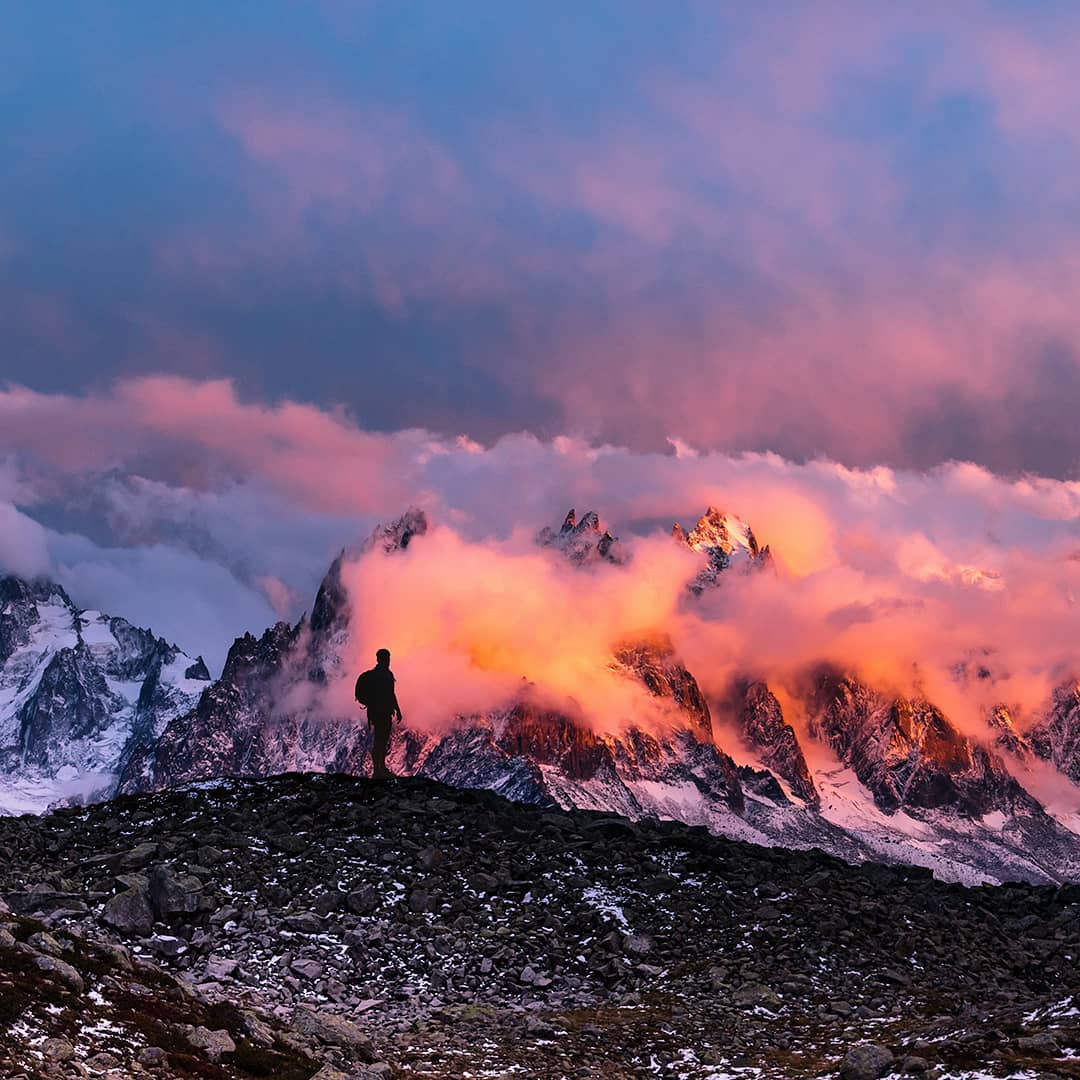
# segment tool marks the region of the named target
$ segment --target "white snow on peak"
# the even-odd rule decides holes
[[[740,518],[710,506],[705,514],[687,536],[687,543],[694,550],[707,553],[717,549],[721,550],[729,556],[747,555],[754,556],[758,554],[758,544],[749,525]]]
[[[84,611],[78,617],[82,640],[90,648],[98,647],[108,649],[118,648],[118,644],[110,626],[110,620],[99,612],[93,611]]]
[[[5,604],[5,615],[22,619],[15,640],[19,642],[0,668],[0,814],[42,812],[59,801],[87,801],[113,794],[120,762],[140,719],[158,733],[168,721],[193,707],[207,683],[185,677],[193,659],[178,651],[161,667],[154,715],[139,717],[140,694],[155,665],[150,661],[159,645],[151,636],[133,629],[117,638],[111,618],[95,610],[79,611],[58,590],[22,605]],[[65,728],[83,728],[85,717],[76,718],[78,701],[64,699],[69,686],[74,685],[81,696],[97,694],[102,710],[103,722],[89,732],[73,735]],[[31,703],[39,714],[43,709],[49,718],[44,724],[46,746],[43,764],[29,760],[26,744]],[[48,695],[41,690],[44,674],[65,650],[75,650],[81,642],[86,651],[78,662],[69,656],[60,663],[68,664]]]

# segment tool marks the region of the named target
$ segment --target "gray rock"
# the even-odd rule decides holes
[[[210,918],[211,925],[218,926],[222,926],[229,922],[235,921],[240,917],[241,913],[236,907],[230,905],[226,905],[213,913]]]
[[[535,1015],[530,1015],[526,1017],[525,1029],[528,1035],[540,1038],[548,1038],[554,1036],[558,1033],[556,1028],[549,1022],[543,1018]]]
[[[123,871],[128,871],[140,869],[146,865],[157,853],[159,844],[152,842],[144,842],[120,856],[118,860],[118,868]]]
[[[47,1038],[38,1048],[46,1059],[54,1061],[66,1061],[71,1059],[75,1053],[73,1045],[65,1038]]]
[[[311,1077],[311,1080],[355,1080],[355,1074],[347,1073],[333,1065],[327,1064]]]
[[[103,1073],[107,1073],[120,1067],[121,1063],[120,1059],[115,1055],[106,1051],[101,1051],[86,1059],[85,1065],[90,1070],[92,1074]]]
[[[312,905],[317,914],[324,917],[340,908],[342,898],[340,893],[336,891],[329,891],[316,896]]]
[[[195,1048],[204,1052],[208,1059],[214,1062],[218,1062],[224,1054],[236,1052],[236,1044],[227,1030],[221,1029],[212,1031],[204,1026],[196,1026],[187,1034],[188,1043]]]
[[[348,911],[356,915],[367,915],[372,913],[381,905],[381,896],[375,888],[368,886],[348,893],[345,902]]]
[[[85,991],[85,984],[82,977],[74,967],[62,960],[52,956],[37,954],[34,958],[35,964],[39,970],[55,981],[59,982],[80,995]]]
[[[302,855],[308,848],[308,843],[300,837],[292,835],[277,835],[269,838],[268,843],[274,848],[279,851],[289,855]]]
[[[308,980],[315,980],[321,977],[324,971],[324,965],[312,959],[306,958],[301,958],[293,961],[290,965],[290,970]]]
[[[154,935],[147,943],[151,951],[160,956],[177,957],[187,951],[187,944],[183,939],[169,935]]]
[[[418,859],[419,863],[424,870],[429,871],[435,869],[446,862],[446,856],[444,852],[437,848],[429,848],[420,852]]]
[[[303,1007],[296,1008],[292,1018],[292,1026],[298,1033],[323,1043],[350,1049],[369,1062],[374,1060],[370,1040],[359,1026],[337,1014]]]
[[[733,999],[736,1004],[744,1007],[755,1006],[763,1006],[769,1008],[778,1008],[782,1003],[782,999],[767,985],[757,982],[750,982],[742,985],[733,993]]]
[[[877,1080],[890,1070],[895,1060],[891,1050],[879,1044],[863,1043],[854,1046],[849,1050],[841,1065],[839,1074],[842,1080]]]
[[[478,872],[469,879],[469,885],[476,891],[482,893],[490,893],[497,890],[499,882],[497,877],[485,872]]]
[[[238,961],[223,957],[211,955],[206,962],[206,972],[209,977],[216,980],[229,979],[234,975],[239,967]]]
[[[136,1059],[138,1064],[148,1069],[165,1068],[168,1064],[168,1053],[163,1049],[156,1046],[146,1047],[139,1051]]]
[[[95,942],[94,949],[107,960],[114,967],[126,972],[132,972],[134,968],[130,951],[124,946],[109,942]]]
[[[28,937],[27,944],[37,952],[57,957],[62,956],[63,950],[57,939],[47,932],[36,932]]]
[[[149,874],[148,887],[150,901],[159,917],[166,921],[171,920],[174,916],[192,914],[198,910],[204,883],[192,875],[174,875],[168,867],[159,865],[152,868]]]
[[[632,934],[626,938],[623,944],[623,948],[628,952],[636,956],[643,956],[649,953],[653,950],[655,943],[652,937],[646,934]]]
[[[132,888],[119,893],[106,902],[102,916],[103,921],[119,931],[144,937],[152,933],[154,917],[147,892]]]
[[[411,892],[408,899],[408,907],[411,912],[418,913],[434,913],[438,908],[438,903],[434,897],[424,890],[417,889]]]
[[[275,1040],[273,1030],[256,1014],[249,1010],[242,1013],[242,1027],[245,1034],[255,1043],[262,1046],[272,1046]]]
[[[316,935],[323,931],[324,925],[321,919],[313,912],[303,912],[287,916],[283,921],[286,928],[295,932],[308,935]]]
[[[1055,1057],[1061,1055],[1061,1048],[1054,1036],[1048,1033],[1041,1033],[1031,1036],[1018,1037],[1017,1044],[1020,1051],[1028,1054],[1040,1056]]]

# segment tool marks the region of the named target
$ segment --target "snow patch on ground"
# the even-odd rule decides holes
[[[591,886],[584,889],[582,893],[583,900],[590,906],[618,924],[619,928],[625,933],[633,933],[622,906],[611,891],[598,886]]]

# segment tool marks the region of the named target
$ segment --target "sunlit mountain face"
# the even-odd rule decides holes
[[[817,847],[853,862],[871,859],[924,865],[949,882],[1070,881],[1080,878],[1080,789],[1075,786],[1079,737],[1075,680],[1064,679],[1022,709],[1001,704],[1012,681],[992,673],[1010,658],[942,642],[943,656],[922,655],[904,684],[823,619],[813,654],[761,638],[758,652],[727,653],[726,642],[744,632],[757,644],[754,609],[778,591],[796,594],[776,635],[792,634],[802,583],[740,517],[710,507],[693,528],[630,543],[615,536],[592,510],[523,540],[473,542],[414,508],[343,552],[331,564],[308,615],[235,640],[218,679],[211,683],[204,665],[121,620],[79,611],[60,588],[5,578],[5,806],[9,811],[179,786],[226,776],[260,777],[295,771],[368,773],[371,737],[352,699],[352,682],[385,640],[392,641],[405,717],[393,733],[391,767],[469,788],[488,788],[523,803],[618,812],[632,818],[672,818],[766,846]]]

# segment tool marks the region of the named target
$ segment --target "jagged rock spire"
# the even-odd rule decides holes
[[[618,564],[625,561],[616,537],[601,527],[599,516],[594,510],[587,511],[578,521],[575,509],[571,508],[567,513],[558,532],[546,525],[537,535],[536,542],[541,546],[559,549],[574,565],[584,565],[599,561],[605,561]]]
[[[424,511],[416,507],[409,507],[402,516],[388,524],[376,526],[363,546],[364,552],[378,546],[387,553],[406,549],[414,537],[426,534],[429,527],[428,519]]]
[[[716,584],[722,572],[733,566],[760,567],[771,562],[771,552],[768,545],[761,548],[751,527],[741,519],[711,505],[688,534],[678,522],[673,525],[672,536],[677,542],[705,555],[709,563],[688,586],[696,595]]]

